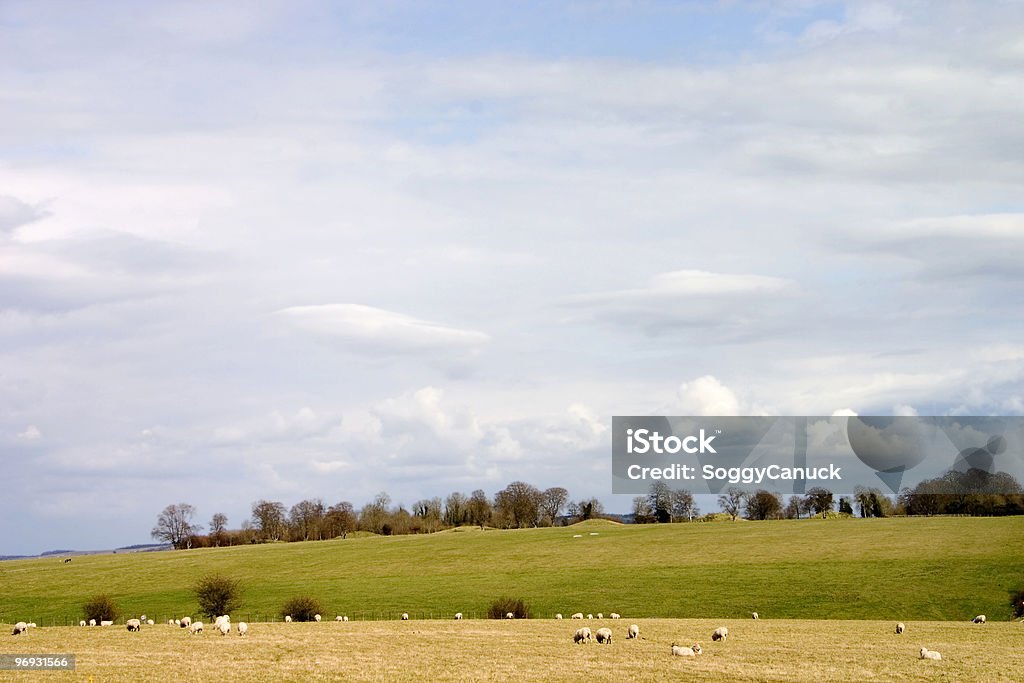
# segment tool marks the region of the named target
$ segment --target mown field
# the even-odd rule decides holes
[[[0,622],[34,621],[42,626],[78,623],[82,604],[95,593],[111,594],[128,617],[144,613],[158,621],[193,613],[197,607],[190,588],[200,575],[218,571],[242,580],[244,605],[234,612],[236,619],[273,620],[284,600],[295,595],[310,594],[322,600],[326,619],[342,613],[361,620],[391,619],[404,610],[417,618],[447,618],[456,611],[480,617],[494,598],[504,595],[525,598],[536,617],[550,617],[556,612],[617,612],[636,618],[745,618],[755,609],[766,619],[849,619],[964,622],[982,612],[992,621],[1008,620],[1010,592],[1024,587],[1024,518],[931,518],[812,520],[632,526],[596,521],[564,528],[505,531],[455,530],[427,536],[382,537],[152,553],[81,556],[66,565],[55,559],[0,562]]]
[[[1024,647],[1024,624],[1008,622],[977,625],[966,622],[907,622],[907,632],[897,636],[891,621],[737,620],[699,620],[631,619],[586,622],[589,627],[610,626],[614,634],[612,645],[573,645],[572,634],[582,622],[546,620],[496,621],[396,621],[253,624],[246,638],[208,633],[192,636],[177,628],[160,624],[131,634],[122,627],[46,627],[0,641],[0,652],[75,653],[78,662],[75,672],[0,673],[2,680],[155,681],[184,680],[252,681],[302,681],[335,680],[370,681],[661,681],[668,680],[735,681],[1021,681],[1021,652]],[[670,656],[671,642],[701,643],[705,653],[694,659]],[[728,625],[730,636],[724,643],[709,640],[712,629]],[[919,660],[920,646],[941,652],[943,661]],[[623,637],[629,623],[639,623],[642,639],[633,642]]]

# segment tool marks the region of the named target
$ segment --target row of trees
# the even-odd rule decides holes
[[[463,525],[515,528],[557,525],[604,516],[604,508],[595,497],[571,502],[568,490],[559,486],[543,490],[516,480],[490,498],[480,489],[468,494],[453,492],[443,500],[439,497],[420,500],[407,509],[403,504],[393,505],[390,496],[383,492],[358,510],[347,500],[327,507],[321,499],[306,499],[288,508],[280,501],[258,500],[251,505],[251,517],[243,521],[238,529],[228,529],[228,517],[222,513],[213,514],[204,536],[202,525],[196,522],[197,509],[189,503],[170,504],[158,516],[152,537],[180,549],[205,546],[234,545],[263,542],[320,540],[346,537],[357,530],[386,535],[426,533]]]

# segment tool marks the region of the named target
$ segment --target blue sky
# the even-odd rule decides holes
[[[0,554],[144,542],[161,507],[181,500],[240,524],[255,499],[365,502],[384,489],[399,503],[483,487],[490,494],[517,478],[602,498],[610,510],[628,511],[630,501],[610,495],[610,416],[617,414],[1019,414],[1024,410],[1022,325],[1024,222],[1019,190],[1024,180],[1024,7],[1013,2],[794,2],[651,3],[4,3],[0,8],[0,463],[16,514],[0,520]]]

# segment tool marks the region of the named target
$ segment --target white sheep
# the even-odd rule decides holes
[[[898,635],[903,633],[905,629],[905,626],[903,622],[898,622],[895,628],[895,633]]]
[[[315,614],[314,617],[314,621],[317,622],[321,622],[322,618],[320,614]]]
[[[111,626],[115,623],[114,622],[113,620],[101,620],[100,625],[101,626]]]
[[[457,620],[462,620],[463,618],[463,614],[460,612],[459,612],[454,615],[454,619]]]
[[[290,623],[292,622],[292,618],[290,615],[286,615],[284,619],[284,620],[286,623]]]
[[[230,621],[221,621],[215,624],[215,630],[217,630],[224,636],[229,635],[231,628]]]
[[[633,624],[628,627],[627,634],[627,639],[634,639],[638,638],[639,634],[639,627],[637,624]]]
[[[180,627],[184,628],[188,628],[192,622],[191,617],[184,617],[178,622]]]
[[[923,659],[941,660],[942,658],[940,653],[936,651],[931,651],[924,647],[920,648],[920,658]]]
[[[82,628],[83,627],[87,626],[87,622],[85,620],[81,620],[79,624]]]
[[[757,620],[759,619],[759,615],[756,611],[752,613],[752,618],[753,620]]]
[[[515,616],[513,612],[507,612],[505,616],[506,619],[514,619],[514,615]]]
[[[344,622],[348,622],[349,621],[349,617],[346,615],[345,614],[342,618],[343,623]]]
[[[555,618],[556,620],[560,620],[563,619],[563,615],[560,613],[556,613]]]
[[[180,627],[181,627],[181,620],[179,619],[175,619],[174,621],[174,625]]]
[[[592,619],[594,618],[593,614],[589,613],[586,615],[586,619]]]
[[[570,619],[584,619],[583,614],[578,612],[571,615]]]
[[[679,646],[674,643],[673,642],[671,650],[673,656],[686,656],[693,657],[702,653],[702,649],[699,644],[695,644],[691,647]]]
[[[583,643],[585,644],[590,642],[592,639],[592,634],[590,628],[585,627],[577,629],[574,635],[574,643],[578,644]]]
[[[188,632],[193,635],[199,633],[203,633],[203,623],[200,621],[195,621],[188,626]]]
[[[149,619],[146,623],[147,625],[151,626],[155,625],[155,621],[153,619]]]
[[[337,615],[335,621],[337,622],[341,622],[343,621],[343,617],[341,615]]]
[[[90,619],[88,625],[91,626],[96,626],[97,624],[96,620],[94,619]]]
[[[982,624],[986,623],[986,615],[982,614],[977,616],[972,620],[973,623],[978,624]]]
[[[409,620],[409,614],[407,613],[402,613],[401,616],[401,620],[405,621],[408,620]]]
[[[713,641],[718,641],[720,640],[724,642],[728,636],[728,628],[723,626],[715,629],[711,636]]]
[[[141,627],[141,619],[128,619],[126,622],[126,627],[129,632],[136,632],[140,631]]]
[[[617,613],[613,613],[610,613],[609,617],[612,619],[619,619],[622,617]]]
[[[31,622],[27,624],[28,628],[33,629],[37,627],[37,625],[35,622]]]
[[[248,630],[248,626],[246,622],[238,622],[237,628],[239,636],[245,636]]]
[[[611,629],[607,628],[601,628],[596,631],[596,639],[599,644],[611,644],[612,640],[612,633]]]
[[[28,623],[20,621],[15,624],[13,628],[12,635],[18,635],[27,631],[28,629]]]
[[[215,618],[214,626],[219,628],[222,624],[226,624],[230,630],[230,615],[220,615]]]
[[[603,613],[597,613],[596,618],[599,619],[603,619]]]

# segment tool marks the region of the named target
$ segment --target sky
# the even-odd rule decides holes
[[[0,6],[0,472],[9,513],[0,518],[0,555],[143,544],[164,505],[191,502],[202,524],[219,511],[237,528],[257,499],[365,503],[384,490],[396,504],[482,488],[490,495],[512,481],[568,488],[573,499],[597,496],[611,512],[629,512],[631,497],[611,495],[611,415],[1017,415],[1024,410],[1024,2],[742,2],[237,2],[3,2]]]

